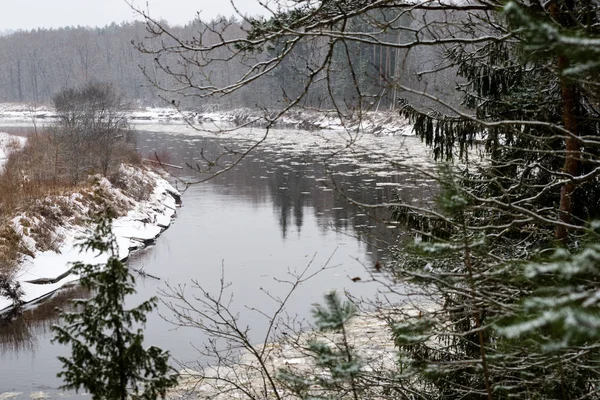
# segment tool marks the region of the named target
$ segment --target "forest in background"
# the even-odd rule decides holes
[[[173,78],[159,69],[152,54],[146,54],[137,47],[142,43],[151,49],[154,44],[144,22],[112,24],[101,28],[72,27],[13,32],[0,37],[0,101],[36,104],[49,104],[55,94],[64,89],[79,87],[91,82],[108,83],[119,89],[132,106],[159,106],[172,102],[171,98],[160,98],[161,91],[157,86],[168,87],[174,84]],[[390,89],[390,82],[397,81],[420,90],[426,90],[459,102],[452,85],[457,76],[454,70],[436,70],[444,56],[441,46],[407,50],[364,44],[352,44],[349,53],[339,51],[333,55],[335,80],[334,105],[325,81],[312,86],[302,105],[318,109],[332,109],[342,104],[344,108],[356,108],[358,104],[354,79],[348,65],[352,64],[354,70],[359,71],[358,82],[362,93],[369,93],[370,101],[361,105],[362,109],[393,110],[397,103],[391,100],[399,96],[398,90]],[[248,108],[282,108],[305,89],[306,71],[323,58],[322,45],[297,45],[283,63],[258,82],[244,86],[226,95],[200,99],[194,96],[177,100],[182,108],[194,110]],[[265,60],[282,50],[276,47],[239,56],[220,49],[210,56],[222,61],[203,65],[201,81],[215,87],[233,84],[246,72],[248,64],[257,60]],[[190,39],[201,37],[204,45],[218,44],[224,40],[244,38],[250,28],[247,22],[232,18],[216,20],[206,23],[196,20],[182,27],[163,25],[178,37]],[[401,42],[404,38],[392,31],[385,40]],[[433,106],[437,104],[414,96],[412,100]],[[161,63],[176,62],[176,55],[161,59]],[[411,97],[407,92],[402,97]]]
[[[21,31],[0,37],[0,63],[4,66],[0,71],[0,102],[22,102],[34,104],[51,103],[52,97],[61,90],[81,86],[91,81],[109,82],[126,94],[129,99],[143,99],[150,101],[155,98],[155,94],[137,67],[147,61],[131,45],[131,40],[143,38],[146,25],[139,23],[118,25],[114,24],[101,28],[70,27],[58,29],[41,29],[29,31]]]

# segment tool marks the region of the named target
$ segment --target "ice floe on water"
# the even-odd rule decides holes
[[[0,400],[8,399],[12,399],[17,398],[17,397],[22,395],[24,393],[20,392],[6,392],[0,394]]]
[[[293,399],[300,398],[288,391],[289,387],[276,379],[272,382],[276,388],[265,384],[267,373],[271,377],[281,376],[282,372],[294,374],[304,377],[309,381],[316,376],[330,378],[327,369],[317,364],[315,355],[307,350],[311,342],[318,342],[330,348],[344,349],[344,341],[360,361],[358,368],[374,383],[386,376],[392,376],[398,373],[398,352],[393,340],[386,309],[371,313],[361,313],[346,323],[344,330],[345,334],[310,330],[287,333],[275,341],[264,345],[258,344],[253,347],[254,352],[247,349],[240,354],[238,362],[231,364],[223,363],[198,369],[186,369],[181,371],[178,386],[169,393],[168,399],[212,399],[217,400],[251,398],[275,398],[279,397]],[[395,317],[402,314],[404,318],[418,316],[423,312],[439,309],[438,305],[428,302],[423,302],[418,305],[404,304],[398,305]],[[385,385],[380,387],[374,385],[363,394],[363,398],[377,398],[385,392]],[[323,397],[317,386],[308,386],[307,398],[319,398]],[[261,354],[260,360],[255,354]],[[431,345],[436,345],[432,339]]]
[[[130,111],[126,114],[137,130],[145,130],[188,137],[192,141],[200,137],[214,137],[248,142],[248,146],[261,142],[260,151],[299,153],[316,153],[326,155],[336,154],[330,161],[332,165],[356,162],[356,154],[363,154],[369,158],[361,162],[360,168],[370,168],[374,171],[382,170],[381,160],[386,160],[384,168],[389,168],[389,160],[410,158],[411,163],[421,166],[429,163],[429,155],[413,136],[412,124],[394,112],[367,112],[339,118],[336,112],[301,110],[292,110],[279,117],[266,135],[263,122],[275,115],[267,115],[260,111],[245,109],[222,111],[199,112],[187,111],[180,112],[174,108],[147,108]],[[35,123],[39,125],[50,123],[56,118],[56,114],[52,108],[47,106],[34,107],[23,104],[12,104],[0,103],[0,118],[5,124],[16,123]],[[284,135],[279,127],[285,129]]]

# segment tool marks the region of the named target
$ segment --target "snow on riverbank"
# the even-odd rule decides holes
[[[277,119],[274,126],[279,127],[290,127],[307,130],[348,130],[379,135],[413,135],[411,125],[396,112],[366,112],[346,117],[342,120],[336,112],[326,111],[292,110]],[[275,117],[276,113],[265,114],[261,111],[243,108],[239,109],[201,112],[189,111],[180,112],[172,108],[147,108],[128,112],[128,117],[131,123],[168,122],[186,122],[194,124],[209,124],[216,128],[230,126],[250,125],[265,126],[267,120]],[[0,104],[0,119],[7,122],[28,122],[42,123],[56,119],[56,114],[52,108],[47,106],[40,106],[34,107],[30,105],[15,103]]]
[[[0,171],[1,173],[4,164],[7,160],[10,153],[20,149],[24,146],[26,142],[26,138],[12,135],[2,132],[0,132]]]
[[[84,224],[93,202],[92,188],[72,194],[55,195],[39,202],[37,209],[43,211],[34,213],[24,212],[16,216],[11,220],[14,230],[22,237],[22,243],[25,247],[24,255],[14,275],[14,279],[19,282],[24,293],[22,300],[26,303],[30,303],[49,295],[61,287],[79,279],[77,275],[70,273],[71,263],[78,261],[89,263],[103,263],[107,260],[108,254],[99,255],[89,251],[81,251],[77,245],[81,238],[90,232],[90,227]],[[156,173],[141,167],[121,166],[119,182],[115,184],[104,178],[99,178],[96,189],[107,203],[116,209],[120,216],[113,221],[113,229],[118,245],[120,259],[126,259],[131,251],[143,247],[154,239],[169,225],[176,212],[176,204],[180,194],[163,178]],[[0,297],[0,310],[5,310],[11,307],[12,303],[10,299]],[[38,234],[40,227],[52,225],[51,231],[42,235]]]
[[[353,115],[342,120],[337,113],[330,111],[293,110],[276,119],[274,127],[290,127],[307,130],[347,130],[380,135],[413,135],[411,126],[406,119],[393,112],[368,112]],[[130,112],[130,119],[134,122],[167,121],[187,121],[194,124],[215,124],[216,128],[224,124],[239,125],[250,125],[265,126],[268,120],[275,118],[276,112],[266,115],[262,112],[249,109],[239,109],[216,112],[186,112],[180,113],[171,108],[149,108],[142,111]]]

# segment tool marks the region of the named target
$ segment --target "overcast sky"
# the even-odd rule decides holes
[[[131,21],[136,18],[136,14],[127,4],[125,0],[0,0],[2,7],[0,13],[0,31],[21,29],[26,30],[43,27],[50,28],[69,26],[104,26],[113,22]],[[219,15],[229,16],[235,14],[229,0],[129,0],[138,6],[146,8],[146,2],[152,17],[166,20],[172,24],[185,24],[193,19],[197,11],[201,11],[201,19],[209,20]],[[254,0],[235,0],[235,4],[242,12],[253,15],[265,13],[263,8]]]

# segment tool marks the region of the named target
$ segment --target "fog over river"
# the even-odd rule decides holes
[[[276,305],[265,292],[277,297],[286,293],[293,273],[302,271],[310,264],[309,270],[314,272],[325,266],[329,267],[299,287],[287,306],[288,315],[309,319],[311,304],[320,301],[324,292],[335,289],[370,298],[380,289],[378,284],[369,282],[376,261],[385,264],[388,258],[387,246],[403,237],[402,232],[391,223],[386,209],[367,210],[355,207],[332,188],[333,184],[346,195],[363,203],[377,204],[394,200],[395,196],[404,201],[427,205],[434,195],[434,184],[417,171],[430,167],[426,151],[415,137],[365,135],[350,147],[346,146],[350,137],[340,132],[313,132],[279,129],[272,131],[266,141],[230,171],[204,183],[189,186],[183,196],[183,205],[172,225],[149,247],[131,256],[129,265],[159,278],[136,277],[138,293],[129,300],[132,306],[172,286],[186,285],[189,297],[200,294],[190,286],[193,279],[210,292],[218,293],[221,277],[230,283],[226,293],[233,294],[233,309],[239,313],[241,323],[250,325],[252,339],[259,341],[266,328],[265,319],[252,308],[272,313]],[[69,298],[86,295],[76,287],[60,292],[15,320],[2,322],[0,329],[0,394],[7,392],[21,393],[16,398],[35,396],[63,397],[56,389],[62,383],[55,377],[61,366],[56,356],[68,354],[69,348],[51,344],[50,326],[57,322],[55,308],[64,306]],[[180,124],[136,125],[139,152],[147,158],[156,152],[170,164],[185,166],[203,162],[201,154],[210,159],[226,149],[242,151],[264,135],[258,127],[220,135],[199,132]],[[201,360],[195,348],[204,346],[205,336],[197,329],[179,328],[165,321],[160,314],[169,319],[169,310],[162,304],[159,311],[149,316],[145,332],[146,344],[168,349],[177,362],[189,365]],[[186,168],[171,171],[183,180],[193,181],[205,176]],[[17,127],[0,127],[0,131],[17,132]]]

